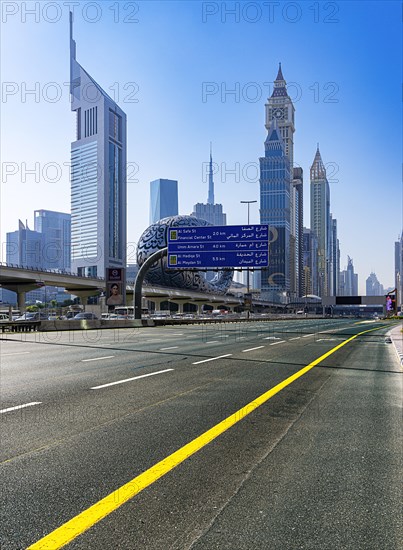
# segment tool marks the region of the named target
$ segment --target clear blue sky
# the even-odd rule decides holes
[[[365,280],[372,270],[386,287],[394,284],[394,242],[402,230],[401,129],[401,2],[280,2],[275,5],[265,2],[201,2],[195,1],[81,2],[75,8],[74,36],[77,43],[77,60],[112,97],[119,92],[119,104],[128,115],[128,242],[135,243],[149,222],[149,181],[160,177],[179,180],[179,213],[190,214],[193,204],[207,200],[207,179],[203,175],[203,163],[208,162],[209,142],[213,141],[213,155],[219,169],[215,177],[215,200],[223,204],[229,224],[245,223],[247,211],[238,201],[259,199],[257,167],[259,157],[263,155],[265,105],[280,61],[295,105],[294,162],[304,168],[305,226],[309,226],[309,173],[318,141],[331,186],[331,211],[338,221],[342,270],[350,255],[359,274],[359,291],[365,293]],[[33,209],[70,210],[69,160],[71,142],[74,138],[74,116],[70,111],[68,91],[69,67],[68,6],[63,2],[2,2],[1,60],[2,64],[1,143],[2,176],[1,239],[4,244],[6,232],[16,230],[19,217],[33,225]],[[258,207],[251,206],[251,222],[259,222]],[[39,162],[40,178],[23,170],[31,170]],[[40,97],[24,94],[35,85]],[[24,12],[24,4],[29,11],[39,6],[35,16]],[[129,247],[129,259],[133,258],[134,245]],[[237,95],[225,93],[236,88]],[[225,13],[225,7],[238,13]]]

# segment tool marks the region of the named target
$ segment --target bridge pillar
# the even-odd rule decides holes
[[[167,300],[167,298],[154,298],[153,296],[152,300],[150,297],[150,301],[151,301],[154,303],[155,307],[155,311],[160,311],[161,309],[161,304],[162,302]]]
[[[24,314],[26,307],[26,293],[32,290],[36,290],[42,287],[44,283],[38,282],[33,283],[2,283],[2,287],[13,292],[17,293],[17,301],[18,309]]]
[[[191,304],[196,305],[196,315],[200,315],[201,311],[201,306],[203,305],[199,302],[190,302]]]
[[[24,290],[18,290],[17,293],[17,306],[21,313],[24,313],[26,308],[26,291]]]
[[[183,299],[183,300],[176,298],[171,300],[178,305],[178,313],[181,314],[183,313],[184,305],[184,304],[189,302],[189,300],[187,299]]]

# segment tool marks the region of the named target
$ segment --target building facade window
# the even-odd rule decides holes
[[[109,142],[109,257],[112,259],[118,260],[122,258],[121,247],[121,227],[120,212],[119,208],[122,182],[122,171],[121,160],[122,152],[120,147],[116,144]]]

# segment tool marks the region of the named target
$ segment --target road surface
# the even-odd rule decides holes
[[[391,327],[376,321],[296,319],[279,321],[53,333],[4,334],[1,346],[1,466],[2,492],[1,550],[49,548],[53,550],[67,544],[68,549],[193,550],[402,549],[401,498],[401,408],[402,372],[397,356],[383,336]]]

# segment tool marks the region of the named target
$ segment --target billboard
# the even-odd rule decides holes
[[[263,268],[268,266],[269,258],[269,225],[243,225],[241,226],[218,226],[184,227],[169,227],[168,232],[168,257],[167,262],[168,268],[179,269],[188,269],[195,268],[204,269],[227,268]]]
[[[106,273],[106,304],[111,308],[114,306],[125,305],[125,270],[122,268],[107,268]]]
[[[396,313],[397,312],[396,301],[396,291],[394,291],[386,295],[386,310],[387,314],[391,315]]]

